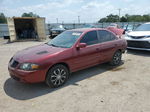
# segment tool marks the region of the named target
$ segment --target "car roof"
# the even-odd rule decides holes
[[[97,30],[102,30],[102,28],[80,28],[76,29],[68,30],[70,31],[78,31],[85,32]]]

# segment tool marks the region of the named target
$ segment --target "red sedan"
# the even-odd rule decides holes
[[[83,69],[99,64],[107,62],[110,62],[111,65],[119,65],[121,61],[122,54],[125,50],[127,46],[126,40],[117,37],[114,33],[109,31],[105,29],[93,28],[89,28],[91,29],[79,29],[69,30],[62,33],[53,39],[48,42],[44,44],[28,48],[18,52],[12,57],[9,63],[8,68],[10,75],[12,78],[21,82],[32,83],[43,82],[45,81],[48,86],[53,87],[58,87],[64,84],[67,80],[70,73]]]

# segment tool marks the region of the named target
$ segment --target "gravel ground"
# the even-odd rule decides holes
[[[68,82],[62,87],[54,89],[47,87],[44,83],[34,84],[25,84],[17,82],[10,78],[7,68],[9,59],[19,50],[32,46],[44,43],[45,42],[38,42],[34,41],[26,42],[19,42],[8,44],[0,38],[0,73],[1,77],[0,80],[0,111],[3,112],[64,112],[150,112],[150,52],[139,51],[135,51],[131,50],[123,55],[123,64],[115,68],[113,68],[106,64],[104,64],[89,68],[72,74]]]

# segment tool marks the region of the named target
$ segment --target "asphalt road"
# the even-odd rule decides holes
[[[116,67],[112,67],[106,64],[98,65],[72,74],[68,82],[63,86],[59,88],[55,89],[47,87],[45,83],[31,84],[25,84],[17,82],[10,78],[7,68],[9,59],[19,50],[32,46],[44,43],[45,42],[37,42],[33,41],[27,42],[19,42],[8,44],[4,41],[0,40],[0,112],[150,112],[150,52],[138,51],[131,50],[124,54],[123,57],[122,65]]]

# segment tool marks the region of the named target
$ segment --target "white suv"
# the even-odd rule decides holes
[[[145,23],[137,27],[137,28],[130,32],[125,35],[125,39],[127,40],[128,46],[127,48],[130,49],[145,50],[150,51],[150,21],[149,23]]]

